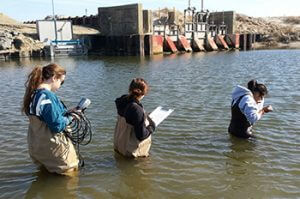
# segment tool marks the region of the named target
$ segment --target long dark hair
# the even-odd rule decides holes
[[[261,96],[266,96],[268,93],[267,87],[263,84],[259,83],[257,83],[257,81],[253,79],[254,80],[250,80],[248,83],[248,88],[254,95],[254,92],[258,92]]]
[[[149,87],[147,82],[142,78],[134,78],[131,82],[129,86],[129,97],[136,99],[143,95],[146,95],[148,93]]]
[[[22,112],[26,114],[27,115],[29,115],[29,108],[33,93],[44,80],[47,80],[53,77],[59,78],[63,75],[67,75],[65,69],[60,66],[56,64],[49,64],[49,65],[42,67],[39,66],[34,68],[30,74],[29,74],[26,82],[25,83],[25,87],[26,89],[23,100]]]

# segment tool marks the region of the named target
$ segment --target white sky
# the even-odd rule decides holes
[[[256,17],[275,16],[300,16],[300,0],[226,0],[204,0],[204,8],[213,11],[222,11],[233,10],[237,12]],[[183,11],[188,5],[188,0],[53,0],[55,7],[55,13],[59,15],[70,16],[84,16],[87,8],[87,15],[96,14],[98,7],[113,6],[135,3],[143,3],[143,9],[155,9],[167,7],[172,8],[174,7],[178,10]],[[1,12],[17,20],[22,21],[41,19],[48,15],[52,15],[52,0],[0,0],[0,12]],[[201,0],[191,0],[191,6],[195,6],[199,11],[201,7]]]

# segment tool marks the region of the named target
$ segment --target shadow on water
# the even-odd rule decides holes
[[[114,197],[121,198],[126,194],[127,198],[144,198],[146,193],[151,192],[151,181],[146,171],[152,168],[151,157],[146,158],[142,158],[136,159],[126,158],[117,153],[114,154],[115,162],[116,166],[119,171],[118,189],[111,193]]]
[[[258,189],[258,185],[261,180],[258,173],[258,164],[265,162],[261,158],[259,152],[258,154],[257,142],[256,138],[243,139],[232,136],[229,136],[229,147],[230,151],[224,154],[227,158],[225,164],[225,171],[228,177],[227,182],[228,189],[231,194],[231,198],[240,198],[245,192],[249,192],[249,190],[254,189]],[[249,196],[251,195],[255,196],[255,192],[251,192]]]
[[[32,183],[25,195],[25,199],[38,198],[76,198],[77,196],[77,191],[79,184],[79,176],[76,175],[72,176],[64,176],[53,174],[50,173],[46,171],[46,169],[41,167],[38,172],[34,174],[36,178]]]
[[[251,165],[256,158],[257,154],[255,152],[256,141],[255,138],[245,139],[239,138],[229,135],[229,141],[230,143],[229,148],[232,150],[226,154],[225,154],[228,158],[226,163],[227,167],[227,172],[232,175],[238,174],[236,175],[246,174],[249,170],[248,166]]]

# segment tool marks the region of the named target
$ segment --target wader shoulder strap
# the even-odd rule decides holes
[[[247,94],[240,96],[236,102],[235,105],[238,105],[243,97],[247,95]],[[231,107],[235,106],[233,105],[234,101],[235,100],[232,100]]]

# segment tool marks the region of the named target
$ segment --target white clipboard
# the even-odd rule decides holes
[[[171,114],[174,110],[175,109],[171,109],[165,110],[160,106],[157,107],[157,108],[152,111],[149,115],[150,118],[152,119],[156,126],[157,126]]]

